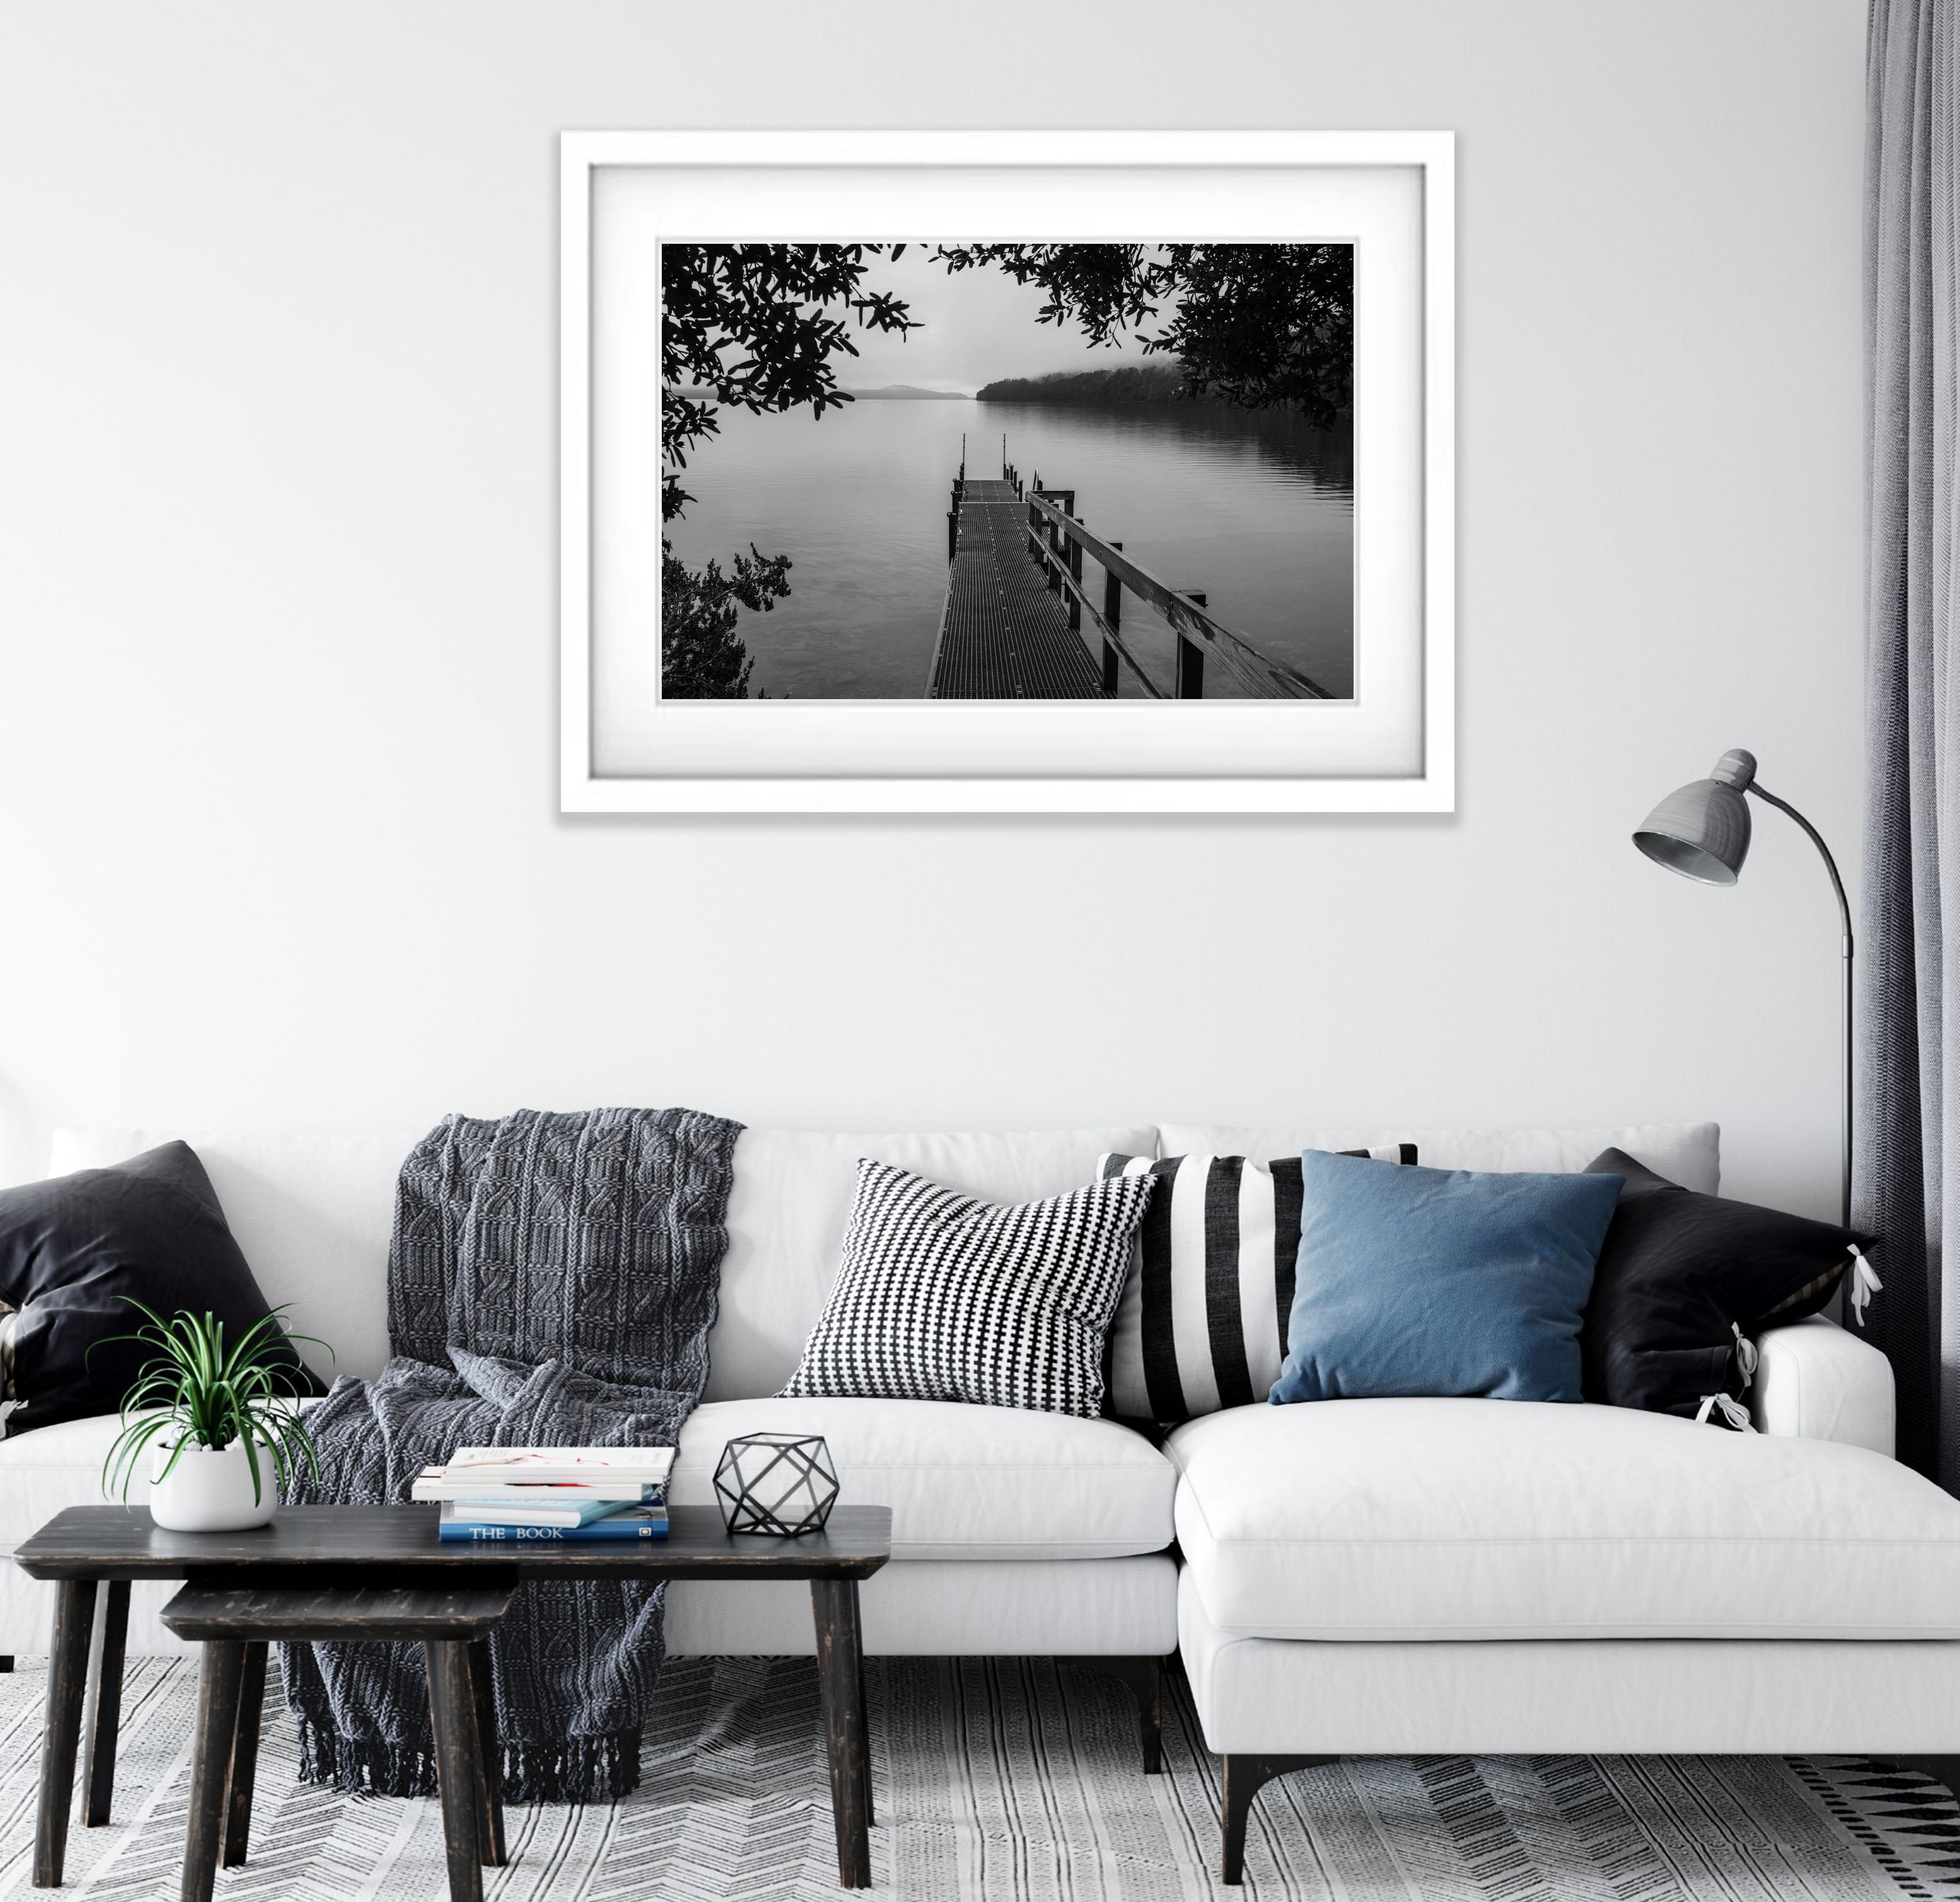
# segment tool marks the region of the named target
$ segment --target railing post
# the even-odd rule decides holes
[[[1071,631],[1079,633],[1081,622],[1081,605],[1079,592],[1082,577],[1083,555],[1080,543],[1071,537],[1068,539],[1068,566],[1069,576],[1074,586],[1069,592],[1068,603],[1068,625]]]
[[[1109,632],[1120,631],[1121,619],[1122,585],[1115,574],[1106,570],[1102,618]],[[1102,649],[1102,689],[1105,697],[1116,698],[1118,681],[1117,650],[1106,635]],[[1121,541],[1113,541],[1109,545],[1120,552],[1124,545]]]
[[[1175,696],[1179,698],[1201,698],[1204,692],[1204,651],[1180,632],[1177,641]],[[1182,590],[1184,597],[1201,609],[1208,604],[1208,593],[1201,590]]]
[[[949,509],[947,516],[947,559],[950,566],[956,558],[958,534],[958,511],[955,509]]]

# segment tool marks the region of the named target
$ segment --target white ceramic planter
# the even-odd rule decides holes
[[[275,1474],[269,1452],[262,1444],[259,1449],[260,1496],[254,1500],[253,1477],[243,1442],[236,1441],[219,1451],[196,1446],[186,1446],[168,1477],[161,1477],[172,1449],[160,1444],[153,1452],[149,1505],[154,1522],[164,1529],[189,1532],[242,1531],[266,1525],[273,1517],[277,1503]]]

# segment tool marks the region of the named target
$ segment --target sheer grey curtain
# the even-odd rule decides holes
[[[1901,1457],[1960,1490],[1960,1253],[1951,1277],[1944,1272],[1944,1242],[1960,1236],[1960,1187],[1946,1165],[1960,1165],[1960,676],[1949,670],[1955,615],[1956,270],[1960,270],[1960,206],[1955,196],[1960,99],[1956,94],[1956,0],[1871,0],[1869,27],[1866,229],[1867,723],[1857,1218],[1883,1238],[1877,1264],[1886,1288],[1869,1312],[1870,1335],[1891,1357],[1898,1382]]]

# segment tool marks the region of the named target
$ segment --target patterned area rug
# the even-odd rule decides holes
[[[1040,1660],[873,1662],[876,1887],[904,1902],[979,1898],[1049,1902],[1168,1902],[1216,1896],[1340,1902],[1403,1897],[1437,1902],[1857,1902],[1948,1896],[1960,1888],[1960,1811],[1939,1786],[1856,1760],[1502,1758],[1351,1760],[1269,1784],[1255,1810],[1242,1891],[1217,1886],[1217,1761],[1204,1750],[1181,1684],[1168,1700],[1165,1776],[1141,1775],[1129,1694],[1108,1678]],[[835,1896],[834,1843],[819,1746],[814,1668],[805,1660],[685,1660],[670,1665],[646,1748],[643,1787],[617,1808],[512,1810],[511,1867],[486,1874],[492,1902],[613,1902]],[[346,1799],[295,1783],[296,1737],[275,1693],[269,1706],[250,1865],[219,1876],[218,1897],[277,1902],[434,1902],[447,1893],[440,1825],[434,1803]],[[77,1902],[172,1902],[179,1885],[195,1671],[180,1662],[139,1658],[130,1667],[114,1823],[71,1834],[65,1896]],[[0,1681],[0,1897],[27,1897],[44,1668],[39,1659]]]

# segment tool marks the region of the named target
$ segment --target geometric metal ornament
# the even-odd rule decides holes
[[[839,1484],[822,1437],[762,1432],[727,1441],[714,1474],[714,1485],[729,1534],[756,1534],[792,1538],[822,1530],[839,1494]]]

